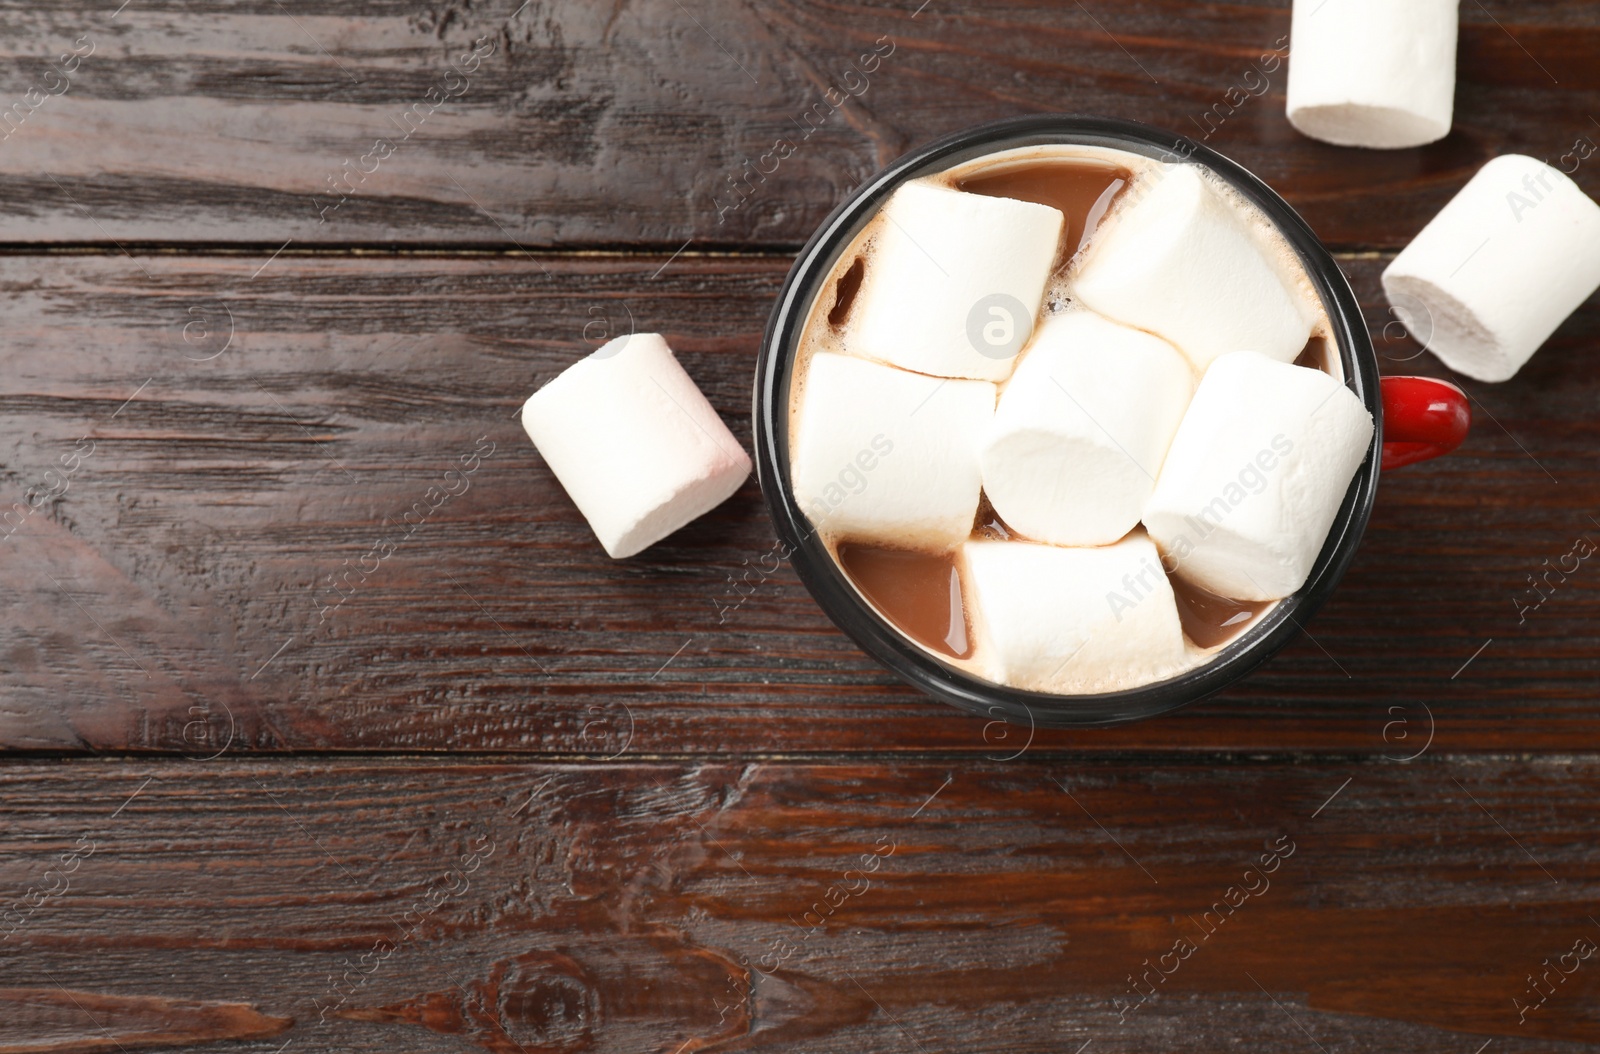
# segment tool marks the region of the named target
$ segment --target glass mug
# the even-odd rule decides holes
[[[1037,115],[988,123],[949,135],[899,158],[863,184],[830,215],[801,251],[785,282],[768,322],[758,363],[754,399],[754,432],[758,478],[780,539],[798,575],[828,617],[863,650],[907,682],[941,700],[978,715],[1039,727],[1085,727],[1114,725],[1157,716],[1205,698],[1240,680],[1281,649],[1331,594],[1353,560],[1374,505],[1380,472],[1448,453],[1465,438],[1470,418],[1466,397],[1456,386],[1426,377],[1379,377],[1377,358],[1357,301],[1335,260],[1295,211],[1264,183],[1237,164],[1200,143],[1132,121],[1080,115]],[[1110,148],[1158,160],[1199,162],[1251,202],[1273,223],[1298,257],[1328,315],[1348,386],[1361,399],[1375,420],[1373,447],[1351,482],[1322,549],[1303,587],[1279,602],[1202,665],[1160,682],[1101,694],[1057,695],[1001,686],[949,664],[918,647],[877,613],[849,582],[793,496],[789,465],[790,379],[803,327],[840,255],[900,184],[994,153],[1040,145],[1079,145]]]

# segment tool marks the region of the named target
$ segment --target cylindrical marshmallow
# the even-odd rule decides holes
[[[1213,189],[1193,164],[1168,164],[1140,176],[1093,239],[1073,284],[1073,293],[1090,308],[1117,321],[1151,331],[1179,347],[1201,371],[1218,355],[1249,348],[1288,363],[1301,354],[1311,331],[1311,313],[1304,294],[1290,288],[1283,272],[1289,261],[1273,259],[1244,216]]]
[[[952,548],[971,534],[981,489],[977,455],[980,439],[993,414],[997,389],[990,382],[933,378],[851,356],[820,351],[812,356],[804,375],[800,408],[791,442],[791,485],[796,501],[815,526],[838,538],[871,540],[911,547]]]
[[[1190,664],[1171,585],[1161,567],[1158,551],[1142,531],[1113,545],[1093,548],[1069,548],[1014,541],[970,540],[963,548],[966,581],[975,610],[979,665],[991,680],[1023,689],[1068,694],[1119,690],[1165,679]]]
[[[1086,310],[1074,310],[1045,320],[1002,395],[980,456],[985,494],[1006,525],[1028,538],[1060,545],[1105,545],[1120,539],[1136,526],[1195,386],[1190,363],[1175,347],[1158,337],[1116,323]]]
[[[634,334],[611,341],[564,371],[525,401],[522,425],[609,555],[621,559],[635,554],[718,505],[734,493],[751,471],[750,459],[658,334]]]
[[[1294,0],[1287,91],[1287,117],[1293,126],[1307,136],[1337,145],[1386,149],[1412,147],[1436,141],[1449,134],[1452,120],[1458,26],[1458,0]]]
[[[1165,569],[1221,597],[1253,601],[1282,599],[1305,584],[1354,475],[1368,453],[1375,428],[1371,414],[1355,394],[1323,371],[1273,361],[1253,352],[1238,352],[1218,358],[1203,377],[1174,440],[1144,515],[1144,523],[1165,557]]]
[[[1503,381],[1511,378],[1559,326],[1600,284],[1600,207],[1564,174],[1534,158],[1506,154],[1487,163],[1383,272],[1383,287],[1396,313],[1412,336],[1455,370],[1482,381]]]
[[[1030,202],[968,193],[921,183],[901,185],[887,203],[858,297],[858,317],[845,338],[850,351],[907,369],[937,376],[1000,381],[1008,377],[1036,319],[1065,222],[1060,210]]]

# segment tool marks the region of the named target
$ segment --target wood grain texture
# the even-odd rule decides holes
[[[0,242],[386,244],[677,247],[692,238],[700,247],[799,246],[848,189],[912,145],[981,121],[1033,112],[1072,111],[1130,117],[1208,140],[1280,189],[1330,245],[1398,249],[1490,156],[1516,151],[1557,162],[1582,138],[1600,142],[1600,9],[1585,0],[1463,3],[1455,131],[1429,148],[1377,152],[1336,148],[1298,136],[1284,118],[1285,69],[1261,57],[1288,42],[1288,0],[1197,5],[1180,0],[880,3],[639,0],[560,5],[541,0],[423,3],[173,3],[136,0],[122,8],[42,8],[12,0],[0,6],[0,53],[12,71],[0,107],[13,113],[0,154]],[[1595,160],[1575,172],[1591,194],[1600,190]],[[770,153],[782,138],[794,148],[778,161]]]
[[[1600,958],[1559,958],[1600,935],[1594,912],[1600,767],[1593,756],[1465,759],[1428,755],[1411,764],[1231,758],[1031,761],[528,765],[424,761],[9,763],[0,773],[7,836],[0,885],[9,901],[56,889],[5,934],[0,986],[60,986],[98,1001],[244,1003],[288,1025],[272,1038],[189,1050],[504,1051],[1070,1051],[1078,1048],[1175,1052],[1251,1049],[1399,1051],[1568,1050],[1599,1042]],[[37,1022],[0,1013],[0,1052],[25,1050]],[[1552,971],[1548,989],[1530,997],[1527,977]],[[88,851],[64,877],[61,857]]]
[[[718,510],[631,561],[609,561],[514,419],[522,398],[610,333],[659,330],[747,447],[754,355],[786,258],[302,256],[265,256],[56,256],[0,258],[0,458],[4,481],[0,639],[0,742],[9,750],[171,751],[197,758],[254,750],[526,751],[591,756],[837,751],[952,751],[1005,758],[1020,749],[1320,749],[1408,756],[1419,750],[1573,749],[1600,743],[1600,580],[1588,562],[1561,576],[1579,539],[1600,539],[1600,483],[1594,475],[1600,307],[1586,305],[1511,383],[1467,384],[1478,424],[1458,455],[1387,476],[1363,549],[1335,598],[1286,651],[1237,689],[1173,718],[1106,732],[1034,734],[959,715],[902,687],[833,629],[786,565],[765,576],[774,537],[754,479]],[[1345,258],[1390,372],[1444,372],[1407,340],[1385,341],[1378,255]]]
[[[101,1052],[168,1048],[270,1038],[291,1029],[292,1019],[268,1017],[243,1004],[198,1002],[182,998],[108,995],[58,987],[0,989],[0,1010],[8,1023],[0,1028],[0,1050],[8,1054],[97,1054]]]

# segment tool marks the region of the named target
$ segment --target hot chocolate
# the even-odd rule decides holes
[[[848,580],[890,626],[944,662],[998,683],[1067,695],[1139,687],[1203,664],[1297,587],[1329,528],[1322,505],[1337,505],[1371,438],[1371,418],[1343,382],[1332,328],[1297,257],[1263,215],[1203,167],[1091,146],[1040,146],[990,155],[901,186],[838,258],[808,316],[791,377],[789,454],[794,495]]]

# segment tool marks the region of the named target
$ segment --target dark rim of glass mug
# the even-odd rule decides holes
[[[1377,362],[1360,307],[1337,263],[1298,214],[1268,186],[1238,164],[1202,144],[1137,122],[1104,117],[1060,114],[1029,116],[983,124],[939,139],[898,159],[867,181],[833,211],[801,251],[786,280],[768,322],[758,363],[754,396],[754,432],[758,478],[780,538],[799,577],[825,613],[857,645],[904,680],[942,701],[976,714],[1037,727],[1086,727],[1115,725],[1158,716],[1210,696],[1246,676],[1282,648],[1332,593],[1354,557],[1374,504],[1379,475],[1382,409]],[[1086,145],[1112,148],[1164,161],[1187,160],[1204,165],[1252,202],[1273,222],[1297,254],[1327,310],[1348,386],[1372,412],[1376,426],[1368,455],[1352,481],[1306,584],[1200,667],[1164,681],[1113,693],[1054,695],[997,685],[946,663],[917,647],[875,612],[848,581],[793,498],[789,468],[790,379],[796,350],[809,311],[840,255],[898,185],[992,153],[1037,145]]]

